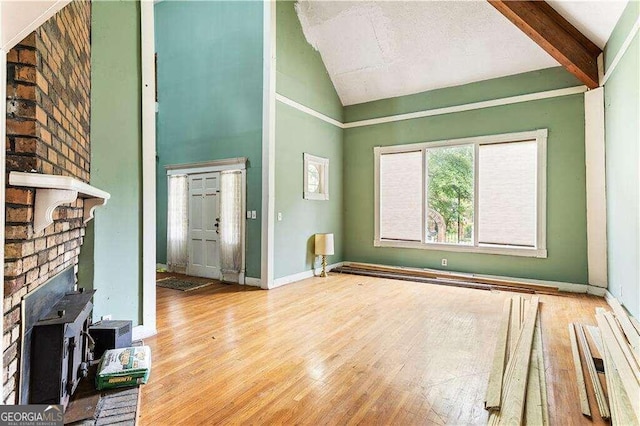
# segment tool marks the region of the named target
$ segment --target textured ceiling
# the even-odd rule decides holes
[[[593,42],[601,48],[605,45],[626,5],[627,1],[608,0],[598,1],[574,1],[546,0],[550,5],[565,18]]]
[[[477,81],[557,66],[557,62],[485,1],[336,1],[302,0],[295,4],[306,39],[320,54],[343,105],[349,105],[410,94]],[[555,1],[551,5],[586,34],[593,37],[593,41],[601,46],[608,37],[622,10],[616,2],[571,2],[557,6]]]

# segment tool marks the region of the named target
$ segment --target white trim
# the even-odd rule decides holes
[[[573,87],[540,92],[490,100],[452,106],[419,111],[415,112],[382,117],[351,122],[343,123],[336,120],[280,94],[276,93],[277,100],[298,110],[320,119],[342,129],[346,129],[399,121],[414,119],[460,112],[506,105],[572,95],[587,92],[587,87],[583,85]]]
[[[585,154],[586,176],[587,247],[588,261],[588,280],[590,285],[606,288],[608,283],[607,272],[607,225],[605,174],[605,130],[604,107],[604,88],[600,87],[585,93]]]
[[[312,270],[305,271],[295,274],[293,274],[275,279],[272,288],[274,288],[306,279],[314,277],[318,277],[323,268],[319,267]],[[344,265],[344,262],[339,262],[327,266],[325,270],[330,271],[333,269]]]
[[[6,140],[6,74],[7,70],[6,59],[6,52],[0,48],[0,99],[4,101],[0,103],[0,140]],[[5,189],[6,149],[0,150],[0,205],[5,211]],[[2,258],[3,266],[0,270],[0,281],[4,283],[4,248],[5,226],[5,216],[3,213],[0,217],[0,260]],[[0,311],[4,319],[4,285],[0,291],[1,299],[3,302],[0,306]],[[0,383],[0,403],[4,403],[4,392],[3,383]],[[0,322],[0,336],[4,336],[4,320]],[[0,360],[0,371],[4,371],[4,360],[2,356]],[[0,341],[0,350],[3,354],[5,349]],[[2,7],[0,4],[0,21],[2,17]]]
[[[184,163],[164,166],[168,175],[195,173],[203,173],[230,170],[242,170],[246,169],[247,157],[235,157],[231,158],[214,160],[204,162]]]
[[[150,327],[143,325],[139,325],[132,328],[132,341],[140,340],[151,337],[157,334],[156,328]]]
[[[227,170],[246,170],[246,159],[244,157],[236,159],[237,158],[212,161],[205,163],[182,164],[178,164],[174,166],[166,166],[167,172],[167,176],[193,175],[207,173],[223,172]]]
[[[401,248],[418,249],[440,251],[452,252],[475,253],[526,257],[547,258],[547,250],[543,249],[513,247],[511,246],[490,246],[478,245],[478,246],[441,243],[424,243],[416,241],[375,240],[373,244],[376,247]]]
[[[546,140],[548,133],[548,129],[540,129],[536,130],[501,134],[476,136],[463,138],[432,141],[423,142],[408,144],[390,145],[378,147],[380,154],[390,153],[407,152],[422,150],[426,148],[430,148],[457,145],[486,144],[490,144],[525,141],[531,141],[537,139]]]
[[[142,246],[142,323],[145,329],[152,330],[155,335],[156,319],[156,177],[156,144],[155,81],[155,38],[154,15],[154,2],[145,0],[141,2],[141,60],[142,90],[141,94],[142,106]]]
[[[633,40],[640,28],[640,17],[638,17],[622,45],[616,54],[609,67],[606,71],[603,77],[600,82],[600,86],[604,86],[608,80],[615,70],[619,62],[627,51]]]
[[[606,293],[608,293],[607,289],[600,287],[591,285],[587,285],[587,289],[586,293],[600,297],[604,297],[606,300]]]
[[[32,32],[53,16],[64,7],[72,1],[70,0],[59,0],[54,2],[49,1],[46,3],[53,3],[39,15],[35,18],[19,32],[10,39],[6,41],[3,40],[2,48],[6,51],[9,50],[21,41]]]
[[[275,132],[276,119],[275,115],[276,103],[275,99],[276,91],[276,4],[275,0],[263,0],[264,10],[264,16],[263,56],[264,60],[263,85],[263,126],[262,149],[262,209],[261,262],[261,287],[267,289],[272,286],[274,273],[274,244],[275,222]]]
[[[276,93],[276,100],[302,112],[324,121],[337,127],[343,129],[345,128],[345,124],[323,114],[313,109],[299,103],[283,95]]]
[[[495,135],[490,135],[438,141],[399,145],[392,145],[381,147],[374,147],[374,239],[373,243],[374,247],[387,247],[435,250],[455,252],[467,252],[543,258],[547,258],[546,241],[546,145],[548,133],[547,128],[538,130]],[[478,227],[477,202],[477,170],[478,156],[474,156],[474,203],[476,207],[474,214],[474,236],[473,245],[464,245],[427,242],[425,232],[422,232],[422,241],[403,241],[382,239],[380,233],[380,194],[379,190],[380,182],[380,155],[386,154],[421,151],[426,163],[427,150],[443,146],[474,145],[474,149],[477,153],[478,146],[483,145],[502,143],[508,143],[534,140],[537,144],[536,240],[536,248],[479,244],[476,236]],[[423,217],[427,209],[426,200],[423,204]]]
[[[245,277],[244,284],[250,286],[261,287],[261,279],[259,278],[249,277]]]
[[[376,118],[346,123],[343,125],[345,129],[413,119],[460,112],[513,104],[557,97],[572,95],[582,93],[587,90],[587,86],[577,86],[573,87],[553,90],[509,97],[452,106],[390,116]]]
[[[247,187],[246,170],[242,168],[241,173],[241,211],[242,215],[241,224],[241,269],[238,275],[238,284],[245,284],[246,266],[246,238],[247,240],[246,224],[247,220],[246,215],[246,199]]]

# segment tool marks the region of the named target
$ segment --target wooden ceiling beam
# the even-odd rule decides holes
[[[592,42],[570,23],[544,1],[488,0],[489,3],[527,35],[569,71],[591,89],[599,87],[599,83],[597,59],[602,52],[600,48]]]

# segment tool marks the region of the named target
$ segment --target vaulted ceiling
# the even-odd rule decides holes
[[[340,1],[300,0],[296,6],[306,39],[320,54],[343,105],[348,105],[405,95],[561,65],[557,61],[486,1]],[[556,1],[548,1],[551,6],[600,48],[604,46],[625,6],[627,1]]]

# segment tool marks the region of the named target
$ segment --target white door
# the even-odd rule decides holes
[[[219,208],[220,172],[209,173],[189,175],[189,217],[188,244],[189,260],[187,270],[188,275],[220,279],[219,228],[220,212]]]

